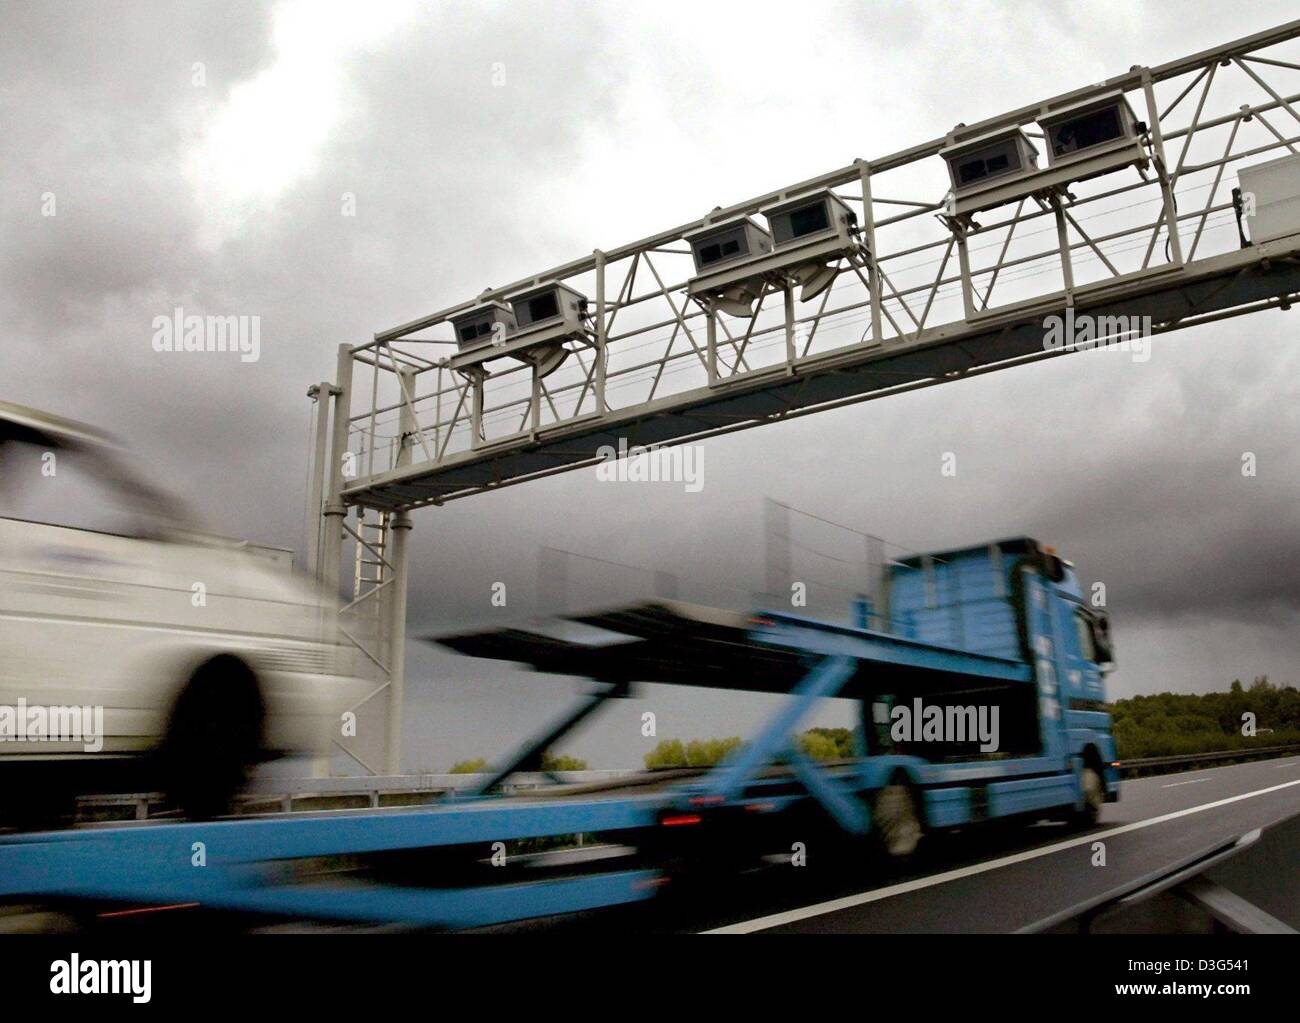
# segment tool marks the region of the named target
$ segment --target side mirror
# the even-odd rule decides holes
[[[1092,612],[1089,619],[1095,648],[1099,664],[1114,663],[1114,653],[1108,617],[1104,612]]]
[[[1067,572],[1064,560],[1056,554],[1044,552],[1042,556],[1042,569],[1047,578],[1053,582],[1061,582],[1066,578]]]

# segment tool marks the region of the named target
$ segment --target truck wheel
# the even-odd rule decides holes
[[[1077,813],[1077,817],[1080,823],[1087,826],[1095,824],[1098,820],[1105,797],[1104,785],[1100,772],[1094,767],[1090,765],[1084,767],[1081,774],[1081,786],[1084,804],[1082,811]]]
[[[916,795],[911,787],[905,784],[893,782],[876,791],[871,810],[871,826],[878,847],[891,859],[902,859],[910,855],[916,850],[923,833]]]
[[[230,811],[234,798],[243,787],[249,768],[259,760],[263,744],[264,706],[256,677],[244,662],[230,655],[218,656],[200,666],[177,698],[159,753],[162,782],[169,803],[179,808],[189,820],[207,820]]]

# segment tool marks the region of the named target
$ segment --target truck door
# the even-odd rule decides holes
[[[1024,575],[1025,608],[1027,637],[1032,655],[1038,696],[1039,724],[1043,756],[1065,761],[1068,755],[1060,684],[1062,640],[1060,624],[1055,609],[1061,602],[1054,588],[1029,564],[1020,568]]]
[[[1086,710],[1100,710],[1105,700],[1104,687],[1093,637],[1092,621],[1087,611],[1081,607],[1063,603],[1062,615],[1069,617],[1068,627],[1064,629],[1066,664],[1063,696],[1067,709]]]

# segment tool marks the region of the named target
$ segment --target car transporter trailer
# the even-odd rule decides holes
[[[465,928],[620,905],[653,898],[700,855],[769,851],[758,844],[781,822],[815,820],[846,838],[873,836],[873,817],[896,811],[896,802],[882,809],[880,794],[904,792],[915,804],[918,825],[932,831],[997,818],[1085,812],[1084,758],[1064,744],[1067,736],[1090,732],[1105,715],[1093,710],[1038,717],[1044,741],[1032,755],[931,760],[907,752],[862,750],[857,758],[818,764],[799,748],[794,732],[827,697],[857,699],[868,711],[883,682],[900,698],[942,694],[1023,692],[1030,706],[1051,706],[1056,698],[1055,674],[1041,659],[993,656],[873,630],[766,612],[752,616],[660,601],[576,618],[560,634],[503,627],[440,640],[462,653],[528,663],[542,672],[590,678],[596,684],[572,709],[505,760],[478,788],[420,808],[300,813],[185,823],[142,822],[0,836],[0,901],[102,908],[183,906],[264,918]],[[636,681],[786,695],[755,737],[709,770],[653,772],[601,784],[549,786],[530,794],[499,795],[500,784],[517,772],[538,769],[543,752],[609,699],[629,696]],[[543,856],[503,854],[507,843],[591,834],[613,843],[556,867]],[[1028,650],[1040,652],[1052,646],[1051,600],[1033,595],[1060,586],[1032,571],[1027,583]],[[1118,768],[1109,762],[1103,771],[1109,799],[1118,795]],[[598,642],[571,637],[594,628],[602,634]]]

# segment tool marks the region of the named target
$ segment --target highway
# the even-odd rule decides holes
[[[830,834],[810,834],[792,824],[789,839],[806,844],[806,866],[793,866],[785,856],[770,857],[767,866],[689,890],[675,880],[655,902],[476,928],[483,932],[682,933],[1005,933],[1029,928],[1250,832],[1296,818],[1272,833],[1287,835],[1283,862],[1264,866],[1245,858],[1212,869],[1208,875],[1294,929],[1300,929],[1300,885],[1294,884],[1295,849],[1300,847],[1300,758],[1295,756],[1124,781],[1120,803],[1105,804],[1098,826],[1084,830],[1062,823],[996,822],[929,837],[913,860],[902,868],[865,860],[865,852]],[[33,908],[14,907],[0,915],[0,932],[76,929],[74,921]],[[533,859],[578,861],[599,856],[606,846],[541,854]],[[394,929],[302,923],[273,924],[269,930],[390,930]],[[367,811],[340,810],[291,816],[345,818]],[[1105,865],[1093,865],[1099,841],[1105,848]],[[387,813],[402,815],[417,808],[394,808]],[[171,914],[162,923],[186,925]],[[155,821],[124,825],[154,828]]]
[[[1022,830],[1022,838],[1042,832],[1044,837],[1023,849],[826,901],[729,921],[714,928],[725,933],[773,932],[832,933],[978,933],[1014,931],[1156,871],[1213,844],[1300,813],[1300,758],[1290,758],[1125,781],[1121,803],[1106,805],[1100,825],[1083,834],[1065,834],[1064,826],[1039,825]],[[1094,842],[1106,844],[1106,866],[1091,866]]]

